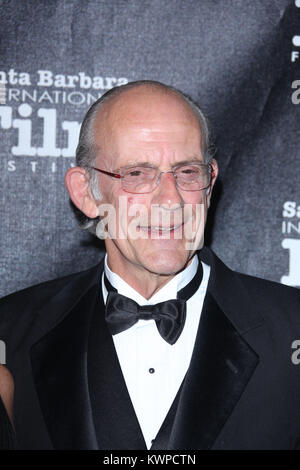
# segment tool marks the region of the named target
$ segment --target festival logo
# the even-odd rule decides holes
[[[7,71],[0,71],[0,131],[2,135],[2,143],[1,156],[10,157],[6,163],[7,172],[12,172],[18,169],[19,157],[29,157],[29,171],[35,172],[38,164],[35,157],[52,157],[56,159],[75,156],[81,122],[87,109],[105,92],[113,87],[128,83],[128,79],[123,77],[115,77],[91,76],[84,72],[70,75],[62,74],[55,74],[50,70],[39,70],[35,73],[17,72],[12,68]],[[56,165],[52,165],[52,171],[56,171]],[[24,164],[24,159],[22,159],[22,171]]]
[[[282,225],[282,234],[284,237],[281,244],[283,248],[288,251],[289,261],[289,269],[288,274],[283,275],[281,278],[281,282],[289,286],[300,287],[300,206],[294,201],[285,201],[283,205],[282,218],[283,216]]]
[[[300,35],[297,34],[292,37],[292,42],[293,48],[299,48],[300,46]],[[291,53],[291,62],[296,62],[299,58],[299,50],[295,49],[293,49]],[[295,6],[298,8],[300,8],[300,0],[295,0]]]
[[[0,364],[6,364],[6,346],[4,341],[2,340],[0,340]]]

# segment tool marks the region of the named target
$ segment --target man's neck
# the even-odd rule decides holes
[[[162,275],[143,270],[138,267],[132,267],[130,266],[125,269],[120,269],[120,266],[115,268],[110,264],[109,257],[107,260],[109,268],[113,272],[119,276],[142,296],[147,299],[151,298],[154,294],[170,281],[176,274],[166,275]]]
[[[172,279],[179,273],[161,274],[154,273],[145,269],[145,268],[130,262],[126,263],[112,263],[108,254],[107,259],[107,264],[110,270],[121,278],[141,295],[148,300],[149,299]],[[193,258],[191,258],[185,266],[179,272],[189,266]]]

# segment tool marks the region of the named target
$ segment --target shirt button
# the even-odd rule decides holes
[[[152,374],[156,371],[155,370],[154,368],[149,368],[149,373]]]

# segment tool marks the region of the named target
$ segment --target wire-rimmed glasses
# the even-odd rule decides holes
[[[199,191],[207,188],[210,184],[212,169],[212,165],[209,163],[193,162],[181,164],[169,171],[161,172],[159,169],[148,164],[142,164],[131,166],[127,166],[113,172],[109,172],[95,167],[90,167],[94,170],[107,175],[121,180],[122,189],[127,192],[134,193],[150,193],[159,185],[160,181],[161,175],[167,173],[172,173],[177,187],[184,191]]]

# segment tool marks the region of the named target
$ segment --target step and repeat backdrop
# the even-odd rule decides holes
[[[89,106],[108,89],[134,80],[151,79],[170,84],[189,94],[206,112],[212,129],[220,171],[220,176],[212,202],[206,234],[206,243],[233,269],[300,288],[300,0],[21,0],[1,0],[0,5],[0,216],[0,296],[43,281],[85,269],[97,263],[103,255],[104,244],[78,228],[64,185],[64,173],[74,162],[74,156],[81,121]]]

